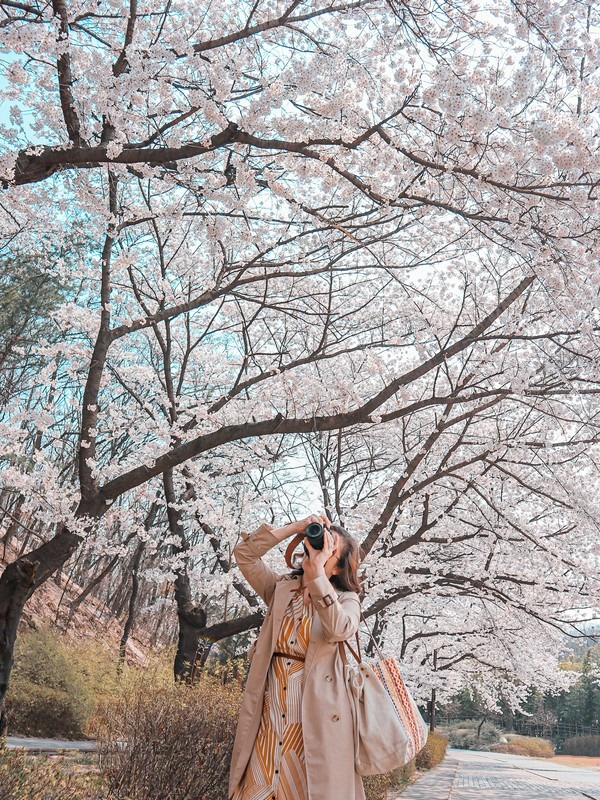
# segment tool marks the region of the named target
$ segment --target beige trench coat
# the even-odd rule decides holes
[[[360,624],[360,601],[355,592],[337,592],[324,574],[307,584],[316,612],[313,619],[306,657],[302,709],[303,735],[309,800],[365,800],[362,779],[354,770],[354,747],[352,718],[338,642],[352,638]],[[298,588],[300,579],[275,574],[260,558],[278,543],[267,524],[262,526],[238,545],[234,552],[237,563],[247,581],[269,606],[256,643],[256,647],[247,679],[232,756],[229,789],[229,798],[241,780],[251,755],[259,727],[268,668],[291,592]],[[324,598],[331,604],[319,603]]]

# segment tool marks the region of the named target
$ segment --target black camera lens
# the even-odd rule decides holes
[[[322,550],[324,546],[324,526],[319,523],[311,523],[305,527],[305,535],[312,547],[316,550]]]

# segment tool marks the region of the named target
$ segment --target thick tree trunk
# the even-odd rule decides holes
[[[212,646],[212,642],[204,643],[201,635],[206,626],[207,617],[206,612],[202,607],[193,603],[190,583],[185,562],[177,574],[175,585],[175,596],[179,629],[177,650],[174,662],[174,675],[177,680],[193,682],[203,667]],[[174,550],[185,554],[187,544],[181,514],[177,507],[177,502],[172,470],[167,470],[163,475],[163,483],[167,505],[167,513],[170,532],[180,540],[180,545]]]
[[[198,678],[215,643],[234,635],[258,628],[262,625],[265,616],[261,611],[242,617],[235,618],[210,626],[206,626],[206,612],[199,606],[194,606],[190,599],[190,589],[188,575],[183,571],[176,580],[176,597],[178,597],[178,610],[179,630],[178,645],[174,665],[174,674],[176,679],[192,683]]]
[[[189,581],[186,570],[182,570],[176,579],[175,590],[179,628],[178,643],[174,664],[174,675],[177,680],[193,683],[200,672],[210,652],[213,642],[204,643],[202,634],[206,627],[207,614],[203,608],[192,603]]]
[[[0,577],[0,736],[6,735],[7,721],[5,709],[5,699],[9,684],[13,661],[14,645],[19,624],[25,604],[36,588],[65,563],[80,544],[82,538],[63,528],[51,541],[42,545],[32,552],[8,565]]]
[[[38,563],[22,559],[7,566],[2,576],[2,585],[0,589],[0,738],[6,735],[8,725],[4,703],[4,699],[8,686],[13,663],[13,653],[17,630],[24,605],[30,594],[35,581],[35,575]]]
[[[514,713],[509,704],[504,700],[501,701],[502,724],[508,733],[514,731]]]

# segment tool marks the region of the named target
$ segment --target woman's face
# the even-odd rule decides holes
[[[339,559],[343,550],[343,543],[341,537],[336,533],[334,533],[335,541],[335,545],[333,553],[325,563],[324,568],[325,573],[328,578],[339,572]]]
[[[328,529],[326,535],[329,539],[322,550],[316,551],[311,550],[317,557],[322,558],[328,549],[331,553],[325,562],[321,561],[325,574],[329,578],[340,571],[339,558],[343,551],[344,544],[341,536],[336,532]],[[305,554],[298,566],[304,567],[308,560],[308,551],[306,545],[304,547]]]

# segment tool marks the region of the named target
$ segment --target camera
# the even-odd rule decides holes
[[[319,523],[311,523],[306,526],[304,533],[310,544],[315,550],[322,550],[324,546],[325,527]],[[308,555],[306,548],[305,551]]]

